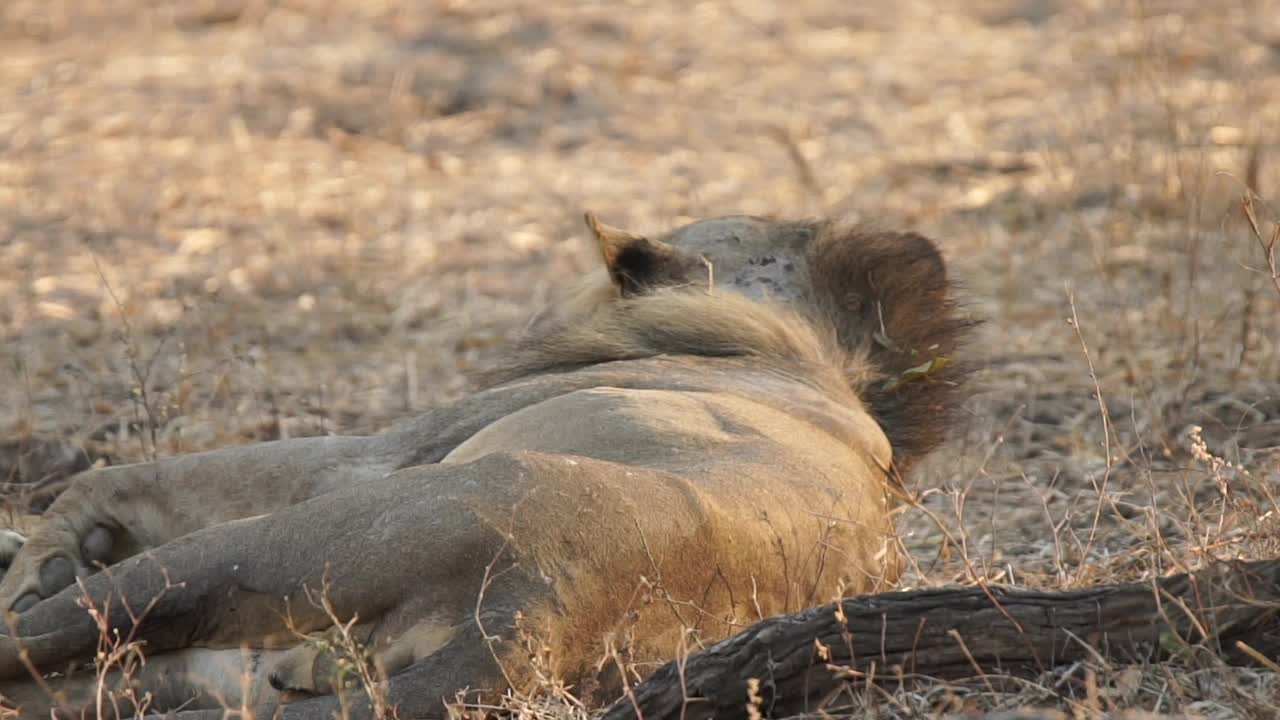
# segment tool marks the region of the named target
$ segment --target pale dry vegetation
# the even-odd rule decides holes
[[[285,436],[372,431],[467,389],[464,373],[487,366],[533,305],[591,263],[580,212],[589,207],[614,223],[647,230],[725,212],[850,215],[938,238],[985,324],[973,352],[985,366],[960,437],[914,478],[921,505],[902,514],[903,540],[915,559],[908,585],[996,582],[1055,589],[1150,578],[1224,559],[1280,557],[1280,290],[1272,241],[1280,215],[1280,3],[1270,0],[1112,2],[1053,0],[735,3],[356,2],[352,0],[8,0],[0,10],[0,432],[8,439],[65,437],[114,463]],[[1027,683],[975,681],[881,690],[844,698],[857,716],[906,717],[1034,705],[1088,718],[1125,708],[1208,718],[1280,717],[1280,666],[1229,668],[1204,651],[1161,665],[1080,664]],[[512,701],[521,716],[590,714],[548,678],[547,697]]]

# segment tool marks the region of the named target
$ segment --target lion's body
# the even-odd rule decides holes
[[[929,449],[944,409],[908,430],[882,427],[881,408],[897,408],[876,384],[915,361],[887,362],[870,340],[873,329],[830,314],[848,298],[833,298],[813,253],[826,252],[823,227],[730,218],[671,235],[657,266],[678,274],[696,266],[678,253],[693,248],[725,273],[713,287],[680,276],[651,288],[606,246],[606,260],[622,298],[594,285],[538,317],[491,387],[377,436],[279,442],[91,472],[55,501],[0,586],[0,601],[19,610],[18,638],[0,638],[0,678],[20,677],[19,642],[42,670],[93,657],[98,633],[54,559],[68,556],[92,598],[126,597],[135,608],[158,596],[138,630],[153,654],[140,684],[165,689],[158,710],[198,694],[201,671],[218,693],[205,692],[190,708],[278,702],[269,684],[320,696],[283,705],[285,717],[319,717],[336,707],[325,658],[292,633],[323,631],[333,623],[308,597],[327,580],[334,613],[360,619],[354,630],[392,676],[384,692],[409,716],[439,716],[457,689],[496,691],[533,681],[514,619],[548,651],[551,670],[601,698],[616,697],[618,666],[648,668],[694,644],[722,638],[763,617],[858,593],[890,588],[897,578],[899,558],[891,524],[895,433],[916,456]],[[901,298],[892,273],[914,277],[900,246],[871,244],[865,268],[889,275],[848,285],[870,295],[891,337]],[[963,324],[952,316],[948,296],[913,286],[939,318],[914,330],[950,351]],[[0,689],[48,715],[32,684],[19,682]],[[73,678],[64,685],[72,706],[88,704],[90,684]],[[132,625],[117,599],[107,615],[114,625]],[[86,574],[86,558],[113,565],[108,573]],[[764,285],[778,303],[753,293]],[[947,401],[950,390],[924,392]]]

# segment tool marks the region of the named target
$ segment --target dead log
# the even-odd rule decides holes
[[[792,614],[767,619],[718,644],[660,668],[607,710],[606,720],[687,720],[747,718],[750,685],[755,685],[755,706],[767,718],[817,711],[825,698],[849,684],[860,687],[870,682],[892,687],[921,680],[1005,676],[1034,677],[1056,666],[1100,656],[1115,662],[1158,662],[1193,648],[1204,648],[1235,664],[1280,656],[1280,559],[1246,563],[1222,563],[1194,574],[1182,574],[1144,583],[1109,585],[1074,591],[1046,592],[988,586],[907,591],[857,597]]]

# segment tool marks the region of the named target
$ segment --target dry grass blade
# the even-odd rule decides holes
[[[1278,295],[1280,295],[1280,266],[1277,261],[1277,246],[1280,241],[1280,221],[1273,222],[1273,228],[1268,237],[1264,237],[1257,218],[1255,208],[1255,199],[1252,193],[1246,193],[1243,197],[1241,203],[1242,210],[1247,220],[1251,232],[1262,252],[1267,272]]]

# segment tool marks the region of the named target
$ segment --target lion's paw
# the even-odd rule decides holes
[[[274,664],[269,674],[269,684],[286,697],[312,696],[332,693],[338,687],[349,687],[354,681],[352,674],[342,672],[343,664],[336,655],[332,642],[337,634],[330,632],[320,639],[312,639],[292,648]]]
[[[44,523],[28,539],[15,531],[0,531],[0,564],[4,565],[5,571],[0,581],[0,607],[20,614],[76,582],[77,577],[88,575],[96,565],[109,557],[113,543],[113,536],[109,530],[101,525],[92,525],[78,538],[65,523]]]

